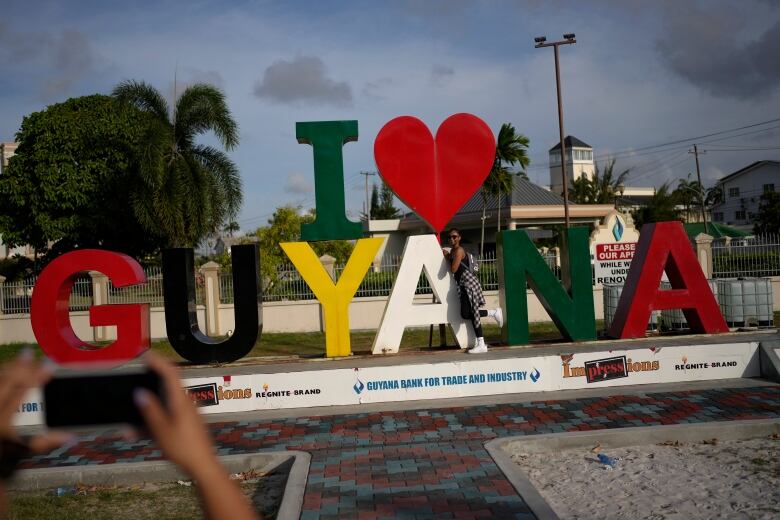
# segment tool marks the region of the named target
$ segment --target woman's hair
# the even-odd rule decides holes
[[[453,228],[455,227],[449,229],[448,234],[455,232],[456,233],[460,236],[462,236],[462,235],[461,231],[457,228]]]

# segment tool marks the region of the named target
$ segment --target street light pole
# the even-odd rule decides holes
[[[694,148],[693,152],[688,152],[694,154],[695,158],[697,177],[698,182],[699,186],[699,195],[701,207],[702,216],[705,234],[709,234],[708,230],[708,226],[706,214],[704,191],[703,185],[701,179],[699,163],[699,152],[696,144],[694,144]]]
[[[556,80],[558,111],[559,133],[561,152],[561,164],[563,191],[565,227],[570,228],[569,215],[568,186],[568,178],[566,166],[566,146],[564,140],[562,97],[560,77],[559,54],[559,46],[576,43],[575,35],[573,33],[563,34],[564,40],[547,43],[545,36],[535,38],[536,44],[534,48],[553,47],[554,51]]]

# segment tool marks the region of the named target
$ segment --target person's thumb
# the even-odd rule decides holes
[[[168,423],[168,419],[165,410],[157,397],[149,391],[143,388],[135,388],[133,395],[134,401],[147,427],[154,438],[159,441],[167,429]]]

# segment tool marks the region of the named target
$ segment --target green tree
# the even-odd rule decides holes
[[[769,191],[762,194],[759,207],[759,211],[755,219],[753,231],[756,234],[780,234],[780,192],[773,191]]]
[[[483,204],[482,229],[482,237],[480,247],[480,256],[482,256],[484,243],[484,229],[487,195],[495,195],[498,200],[497,223],[497,232],[501,227],[501,193],[511,193],[514,185],[514,177],[509,168],[516,165],[520,167],[520,172],[516,175],[528,180],[526,169],[530,163],[527,151],[529,144],[529,140],[525,135],[517,133],[513,125],[505,122],[501,127],[497,138],[496,151],[493,166],[481,189]]]
[[[278,244],[284,242],[295,242],[300,241],[300,234],[301,224],[314,222],[314,209],[305,214],[301,214],[301,207],[288,206],[277,207],[273,215],[268,221],[268,225],[257,229],[255,233],[259,238],[259,245],[261,253],[260,268],[265,290],[272,290],[279,282],[279,269],[289,263],[289,259]],[[350,256],[354,247],[353,243],[349,241],[321,241],[310,243],[318,256],[327,254],[336,258],[336,264],[345,264]]]
[[[647,205],[632,211],[632,215],[636,228],[641,230],[641,227],[646,223],[679,220],[679,213],[676,207],[677,202],[667,182],[660,187],[658,188]]]
[[[148,115],[132,107],[123,105],[108,96],[93,95],[71,99],[25,117],[16,136],[19,146],[0,180],[0,231],[5,242],[12,246],[28,244],[36,248],[36,253],[47,253],[52,256],[77,248],[98,247],[126,253],[139,258],[157,251],[164,242],[163,237],[145,224],[130,201],[138,190],[145,135],[152,123]]]
[[[400,211],[394,205],[394,195],[392,190],[386,183],[382,182],[380,190],[377,190],[376,183],[373,187],[371,201],[371,215],[372,219],[394,219],[399,217]]]
[[[704,196],[704,190],[701,184],[697,181],[691,179],[691,174],[688,174],[687,178],[678,180],[678,186],[673,193],[678,203],[684,207],[683,214],[686,221],[695,220],[692,216],[701,215],[702,206],[705,204]]]
[[[707,207],[711,207],[716,204],[723,203],[723,193],[721,185],[718,184],[706,190],[705,203]]]
[[[203,133],[212,132],[227,151],[238,145],[238,128],[227,106],[223,93],[215,87],[205,84],[196,84],[185,89],[175,101],[171,118],[168,104],[158,91],[144,82],[125,81],[113,89],[114,97],[151,115],[155,123],[151,131],[147,133],[147,156],[141,171],[140,188],[131,199],[144,225],[158,230],[158,234],[166,237],[168,245],[175,247],[195,246],[206,236],[219,230],[224,222],[236,216],[242,202],[241,182],[238,169],[225,152],[214,147],[196,143],[196,138]]]
[[[578,204],[588,204],[594,198],[592,185],[589,178],[585,176],[581,176],[575,179],[574,179],[569,188],[569,201]]]
[[[616,176],[614,173],[615,159],[611,159],[607,163],[602,172],[597,162],[595,165],[594,173],[591,180],[584,176],[575,179],[569,190],[569,199],[573,202],[581,204],[610,204],[614,203],[616,196],[619,192],[618,186],[624,183],[625,179],[630,174],[630,169],[626,169]]]
[[[235,221],[230,221],[229,223],[225,224],[222,229],[224,233],[228,233],[229,237],[233,237],[235,232],[241,231],[240,230],[240,225]]]

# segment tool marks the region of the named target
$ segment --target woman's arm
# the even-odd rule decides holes
[[[196,483],[207,518],[217,520],[233,520],[256,519],[258,516],[236,483],[230,480],[228,474],[218,460],[211,439],[195,406],[182,388],[176,368],[162,358],[150,352],[147,356],[147,364],[161,376],[166,391],[167,408],[152,394],[145,390],[138,389],[135,397],[137,405],[151,434],[167,458],[181,467]]]
[[[462,260],[465,256],[465,252],[463,247],[458,247],[452,249],[450,256],[451,264],[451,272],[453,273],[457,272],[457,271],[460,266]]]

